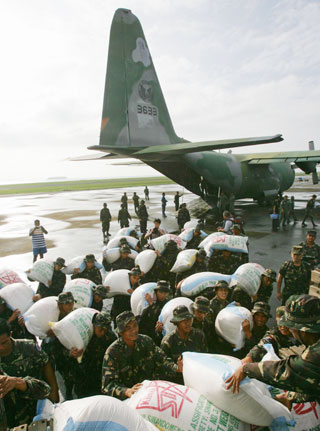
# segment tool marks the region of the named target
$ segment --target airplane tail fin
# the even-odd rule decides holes
[[[157,145],[165,145],[182,142],[188,142],[176,136],[166,105],[147,44],[139,19],[129,10],[119,8],[115,13],[111,27],[108,59],[100,139],[99,145],[109,147],[130,147],[135,150],[148,146]]]

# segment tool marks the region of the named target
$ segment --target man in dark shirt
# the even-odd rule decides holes
[[[106,287],[101,284],[98,285],[92,288],[93,298],[92,305],[91,303],[91,308],[93,308],[100,312],[102,312],[101,311],[103,307],[103,300],[107,298],[108,295],[107,294],[108,292]]]
[[[102,224],[103,239],[105,240],[109,235],[110,223],[110,222],[112,218],[111,214],[108,208],[106,202],[105,204],[104,202],[103,207],[100,212],[100,220]]]
[[[147,230],[148,213],[145,205],[145,201],[141,199],[140,204],[137,214],[139,219],[140,225],[140,229],[141,233],[145,234]]]
[[[313,269],[315,268],[319,265],[320,261],[320,247],[319,245],[315,243],[317,232],[314,230],[309,230],[307,233],[306,240],[305,242],[301,242],[299,245],[303,247],[302,251],[303,255],[302,261],[308,264],[312,270]]]
[[[66,275],[62,271],[63,268],[66,267],[64,258],[58,257],[54,262],[54,269],[52,279],[48,282],[48,286],[44,285],[43,283],[39,283],[36,295],[33,298],[35,301],[45,297],[54,296],[58,296],[62,292],[64,287],[66,283]]]
[[[302,227],[303,227],[307,226],[305,222],[309,217],[313,225],[313,227],[315,227],[317,226],[314,221],[313,216],[314,206],[315,208],[316,195],[312,195],[312,199],[308,200],[305,211],[305,215],[303,220],[302,223]]]
[[[86,266],[84,270],[75,274],[72,275],[71,279],[82,278],[87,279],[93,282],[98,285],[98,284],[102,284],[102,277],[99,269],[95,266],[95,262],[96,260],[94,255],[92,254],[88,254],[87,256],[86,254],[84,261]]]
[[[127,269],[131,270],[135,265],[134,259],[133,259],[128,255],[132,252],[129,246],[125,244],[120,247],[120,256],[116,261],[112,263],[108,263],[104,258],[103,261],[103,265],[106,271],[116,270],[121,269]]]

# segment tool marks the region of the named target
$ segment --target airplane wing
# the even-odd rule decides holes
[[[81,161],[100,160],[105,160],[116,159],[125,158],[125,156],[123,156],[116,154],[106,154],[96,153],[98,154],[93,154],[81,156],[69,157],[64,160],[73,161]]]
[[[299,166],[299,163],[313,162],[320,163],[320,150],[310,151],[305,151],[280,152],[279,152],[262,153],[252,154],[246,154],[241,161],[244,162],[245,160],[249,164],[265,164],[281,162],[295,163]]]

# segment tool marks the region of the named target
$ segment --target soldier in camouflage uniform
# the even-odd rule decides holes
[[[83,278],[91,281],[98,285],[98,284],[102,284],[102,277],[100,271],[95,265],[96,260],[94,255],[93,254],[90,254],[86,255],[84,260],[85,264],[85,269],[81,272],[74,273],[71,277],[71,279]]]
[[[171,376],[175,376],[177,372],[182,372],[182,364],[180,360],[177,366],[171,359],[167,358],[161,349],[155,344],[151,338],[146,335],[139,334],[139,328],[135,317],[132,312],[126,311],[117,316],[116,322],[118,331],[120,338],[110,345],[105,354],[103,362],[102,379],[102,393],[106,395],[113,396],[122,400],[129,398],[139,389],[142,381],[146,379],[150,380],[165,379],[171,380]]]
[[[130,246],[125,244],[120,247],[120,256],[116,261],[112,263],[108,263],[104,258],[103,261],[103,265],[106,271],[112,271],[120,269],[126,269],[130,270],[135,266],[134,259],[128,256],[131,252]]]
[[[75,359],[74,364],[74,378],[75,382],[74,389],[79,399],[82,398],[101,394],[101,378],[103,358],[107,348],[115,341],[117,337],[112,330],[111,325],[111,317],[106,313],[98,313],[94,315],[92,320],[94,332],[84,353],[80,365]],[[74,358],[76,358],[83,353],[77,349],[70,349],[70,355]]]
[[[128,207],[128,198],[126,192],[124,192],[124,193],[121,197],[121,207],[123,204],[123,206],[127,211]]]
[[[313,216],[314,206],[315,208],[316,195],[312,195],[312,197],[307,203],[305,211],[305,215],[303,220],[302,223],[302,227],[303,227],[307,226],[305,222],[307,218],[311,218],[310,219],[313,225],[313,227],[315,227],[317,226],[314,221]]]
[[[172,289],[172,291],[174,291],[176,275],[170,271],[174,264],[180,251],[177,246],[176,242],[172,240],[169,240],[166,244],[163,252],[161,256],[161,263],[162,267],[161,274],[161,278],[169,281]],[[158,252],[159,256],[160,258],[160,252],[159,254]]]
[[[43,283],[39,283],[38,287],[37,292],[34,298],[33,297],[34,301],[47,297],[52,296],[58,296],[62,292],[64,287],[66,283],[66,276],[61,270],[66,267],[65,263],[65,259],[58,257],[54,262],[54,269],[52,279],[48,282],[48,286],[44,285]]]
[[[191,220],[189,211],[188,211],[186,203],[182,203],[184,204],[181,204],[179,211],[178,210],[177,221],[179,226],[180,232],[183,228],[185,223]]]
[[[14,338],[33,339],[35,342],[36,340],[35,336],[28,332],[24,324],[23,318],[21,315],[20,310],[16,309],[17,310],[12,310],[8,307],[6,302],[4,298],[0,297],[0,318],[6,320],[10,325],[13,339]]]
[[[204,333],[207,346],[208,346],[211,335],[212,330],[211,323],[207,318],[210,311],[210,301],[206,297],[202,296],[198,296],[195,300],[191,307],[193,314],[193,320],[192,327],[200,330]]]
[[[290,207],[290,203],[286,194],[280,204],[280,215],[279,224],[281,227],[281,223],[283,228],[288,224],[288,218]]]
[[[118,223],[120,223],[120,228],[129,227],[129,220],[132,220],[131,216],[128,211],[122,203],[119,211],[118,214]]]
[[[309,230],[307,233],[306,241],[299,244],[303,248],[302,252],[303,256],[302,260],[310,266],[310,269],[313,269],[317,267],[320,263],[320,247],[319,245],[315,243],[317,232],[314,230]]]
[[[91,308],[92,308],[100,312],[102,312],[101,311],[103,307],[103,300],[107,298],[108,294],[107,288],[101,284],[98,285],[92,288],[93,298],[92,305],[91,303]]]
[[[169,321],[176,326],[175,330],[168,334],[162,339],[161,346],[167,357],[171,358],[175,362],[181,357],[182,353],[186,351],[206,353],[208,350],[204,333],[200,330],[192,327],[193,321],[193,315],[186,306],[180,305],[173,310],[173,318]],[[183,380],[182,376],[177,374],[176,378],[174,380],[176,383],[183,384]]]
[[[177,291],[176,297],[181,295],[179,294],[182,280],[194,274],[207,271],[207,264],[206,260],[207,256],[205,251],[204,249],[200,249],[197,253],[196,255],[196,259],[194,263],[191,268],[183,272],[177,273],[175,279]]]
[[[110,222],[112,219],[112,217],[110,211],[107,207],[107,204],[105,203],[104,202],[103,207],[100,212],[100,220],[102,224],[103,240],[104,240],[109,237]]]
[[[268,303],[272,294],[273,288],[273,284],[276,280],[276,273],[274,270],[270,269],[266,269],[261,276],[261,282],[255,300],[255,302],[259,301],[260,302],[264,302]]]
[[[260,362],[267,352],[265,348],[265,344],[271,344],[274,350],[275,354],[281,358],[281,349],[288,348],[294,344],[294,341],[291,336],[289,329],[285,326],[280,325],[280,319],[284,314],[285,310],[285,306],[279,306],[276,310],[276,316],[277,326],[270,330],[266,332],[259,342],[251,349],[246,357],[242,361],[242,363]]]
[[[277,283],[277,298],[279,301],[282,297],[282,305],[284,305],[286,301],[291,295],[296,294],[300,294],[307,293],[309,289],[310,280],[311,276],[311,272],[309,267],[306,263],[302,261],[303,255],[303,247],[299,246],[294,246],[291,250],[292,261],[286,261],[280,268]],[[281,293],[281,286],[284,279],[284,287]]]
[[[145,201],[143,200],[141,200],[140,205],[138,209],[137,215],[138,215],[140,225],[140,229],[141,233],[145,234],[147,231],[147,223],[149,215],[148,214],[147,209],[145,205]]]
[[[216,250],[210,258],[208,264],[208,271],[216,272],[218,273],[232,275],[240,265],[240,257],[234,253],[227,250],[220,251]]]
[[[187,243],[186,248],[187,249],[197,249],[202,241],[203,240],[201,237],[201,225],[198,224],[195,228],[194,231],[192,239]]]
[[[234,301],[239,305],[246,308],[250,311],[252,310],[253,304],[251,296],[246,292],[243,290],[241,286],[236,285],[233,289],[231,293],[230,301],[232,302]]]
[[[289,391],[277,397],[278,400],[282,402],[290,409],[292,402],[320,401],[320,299],[316,297],[308,295],[294,295],[287,299],[285,313],[280,320],[280,325],[287,326],[292,334],[298,341],[307,346],[304,352],[300,355],[291,355],[289,358],[278,361],[268,361],[257,363],[248,363],[241,366],[230,378],[225,381],[228,383],[227,389],[232,388],[233,392],[239,391],[239,384],[246,376],[257,379],[269,385]]]
[[[215,294],[214,298],[210,302],[210,311],[207,316],[207,320],[209,324],[210,328],[210,335],[208,339],[208,347],[210,352],[215,353],[219,353],[220,349],[219,344],[221,341],[218,337],[215,330],[215,323],[218,313],[229,304],[228,296],[230,289],[227,282],[223,281],[218,282],[214,287]]]
[[[36,404],[38,399],[43,399],[49,397],[57,403],[58,397],[57,387],[54,374],[48,360],[48,356],[31,340],[17,340],[10,337],[10,326],[4,319],[0,319],[0,393],[3,398],[7,424],[9,427],[13,427],[31,422],[36,413]],[[46,379],[53,386],[54,390],[43,380]]]
[[[242,357],[248,353],[250,349],[254,347],[261,339],[269,329],[266,324],[269,318],[272,317],[270,313],[270,308],[269,304],[262,302],[256,302],[252,310],[253,320],[253,326],[251,331],[249,319],[242,322],[242,327],[245,337],[245,344],[241,351],[241,355]]]
[[[139,325],[140,333],[151,337],[156,344],[160,345],[162,337],[163,324],[158,321],[159,316],[163,307],[168,301],[168,296],[170,292],[170,286],[169,282],[164,280],[159,280],[154,290],[156,297],[156,301],[154,302],[151,297],[150,294],[146,294],[146,299],[149,305],[148,307],[144,309],[140,317],[139,321]]]

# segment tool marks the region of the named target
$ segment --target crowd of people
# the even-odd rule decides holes
[[[233,274],[239,266],[249,261],[249,254],[228,251],[215,251],[210,258],[204,249],[199,247],[204,226],[197,223],[185,248],[197,250],[194,264],[187,271],[176,274],[170,271],[181,251],[173,239],[167,241],[163,252],[156,251],[157,257],[150,271],[144,274],[131,256],[132,249],[125,237],[120,239],[120,257],[111,264],[104,259],[99,263],[93,254],[86,255],[80,266],[73,271],[72,279],[85,278],[94,282],[92,307],[97,311],[92,318],[93,334],[85,351],[65,348],[51,329],[39,347],[39,340],[27,330],[19,310],[10,310],[0,293],[0,407],[9,427],[31,422],[35,414],[36,401],[45,398],[57,403],[62,393],[65,400],[101,394],[112,396],[123,400],[132,396],[139,388],[143,380],[168,380],[183,385],[183,351],[224,354],[239,357],[243,365],[227,382],[229,389],[237,392],[241,381],[246,375],[289,391],[277,398],[290,408],[293,402],[320,401],[320,300],[308,294],[312,269],[320,265],[320,247],[316,243],[316,230],[308,230],[304,243],[292,245],[291,260],[281,263],[278,273],[272,267],[262,272],[260,286],[255,296],[250,296],[239,284],[231,287],[224,281],[213,283],[193,298],[191,310],[182,304],[174,308],[171,322],[176,328],[163,336],[163,323],[159,321],[161,310],[170,299],[181,296],[181,285],[186,278],[197,273],[210,271],[225,274]],[[252,312],[253,326],[248,319],[243,321],[242,328],[245,338],[245,345],[239,351],[216,332],[215,325],[218,314],[231,302]],[[52,279],[47,286],[40,282],[33,301],[38,301],[49,296],[56,296],[60,321],[74,311],[75,300],[71,292],[64,292],[67,277],[62,271],[66,265],[65,258],[59,257],[55,259]],[[133,227],[129,235],[139,240],[135,251],[140,252],[150,247],[150,241],[167,233],[161,227],[161,218],[154,218],[153,227],[147,229],[148,213],[145,201],[149,199],[149,190],[145,187],[145,200],[133,195],[134,209],[139,219],[140,233]],[[110,314],[106,309],[104,300],[108,297],[109,286],[103,284],[102,273],[127,269],[130,288],[127,295],[118,295],[113,298]],[[155,298],[146,293],[147,306],[138,317],[131,311],[130,296],[138,286],[148,282],[156,282]],[[234,203],[220,205],[223,219],[218,229],[222,234],[243,236],[242,227],[233,221]],[[46,252],[44,238],[46,231],[36,219],[34,228],[30,230],[33,246],[34,261]],[[179,204],[179,192],[173,197],[180,231],[191,218],[186,203]],[[131,219],[128,209],[128,196],[124,193],[118,215],[120,227],[128,227]],[[109,239],[111,215],[105,203],[100,213],[104,241]],[[266,352],[263,346],[270,342],[281,361],[274,363],[259,363]],[[271,316],[270,299],[276,282],[277,291],[276,326],[269,329],[268,322]],[[282,349],[305,344],[305,353],[287,358]],[[161,199],[162,217],[166,216],[166,197],[164,192]],[[62,377],[57,383],[56,373]]]

